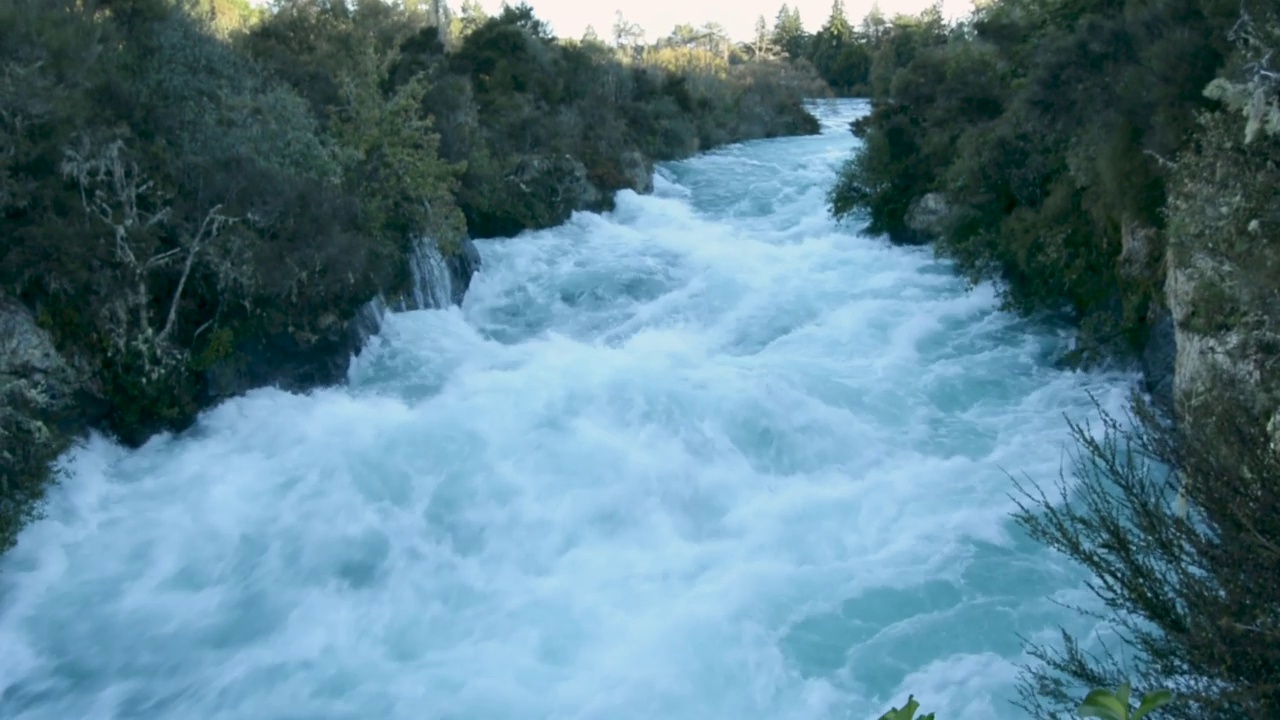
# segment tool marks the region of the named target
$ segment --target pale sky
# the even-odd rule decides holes
[[[562,38],[580,38],[588,25],[593,25],[602,40],[610,42],[616,11],[621,10],[628,21],[638,24],[645,30],[648,42],[666,36],[677,24],[688,23],[699,26],[707,22],[719,22],[735,40],[751,40],[757,17],[763,14],[770,28],[784,0],[526,0],[539,18],[550,23],[555,34]],[[833,0],[786,0],[790,6],[799,9],[806,28],[811,32],[817,31],[830,15]],[[879,0],[879,6],[887,18],[899,13],[916,13],[932,4],[934,0]],[[877,0],[845,0],[846,14],[852,24],[857,25]],[[972,0],[943,0],[943,14],[952,20],[972,11]],[[488,13],[495,14],[500,10],[503,0],[478,0]],[[450,9],[457,13],[463,0],[446,0]],[[266,5],[270,0],[249,0],[254,5]],[[513,6],[521,0],[509,0]]]
[[[712,21],[721,23],[735,39],[746,40],[753,36],[757,17],[763,14],[771,27],[783,0],[526,0],[540,18],[549,22],[557,35],[566,38],[579,38],[588,24],[592,24],[603,41],[609,41],[616,11],[621,10],[628,21],[641,25],[650,41],[666,35],[679,23],[701,24]],[[830,14],[832,0],[787,0],[790,5],[799,9],[806,28],[812,32],[818,30]],[[933,0],[880,0],[879,5],[886,17],[899,13],[915,13],[931,5]],[[845,0],[846,13],[852,24],[857,25],[870,9],[875,0]],[[972,10],[972,0],[944,0],[944,15],[958,18]],[[503,0],[479,0],[488,12],[497,12]],[[450,0],[449,5],[455,11],[461,6],[461,0]]]

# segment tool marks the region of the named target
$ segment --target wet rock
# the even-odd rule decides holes
[[[481,256],[473,241],[469,238],[464,238],[461,242],[458,251],[447,255],[445,259],[450,277],[451,301],[456,305],[461,305],[473,277],[481,268]]]
[[[1171,313],[1165,307],[1159,307],[1152,312],[1149,325],[1147,340],[1143,350],[1141,361],[1145,387],[1158,408],[1167,413],[1172,412],[1174,407],[1174,379],[1176,371],[1177,349],[1175,330]]]
[[[237,343],[234,352],[226,358],[213,363],[204,371],[204,386],[200,404],[206,406],[260,387],[274,387],[295,392],[304,392],[318,387],[340,384],[346,380],[351,358],[358,354],[367,336],[367,319],[358,314],[343,321],[335,317],[323,318],[306,328],[287,328],[256,334]]]
[[[49,333],[41,328],[28,308],[15,300],[0,295],[0,553],[11,546],[23,524],[33,517],[46,487],[53,479],[52,462],[87,425],[92,412],[101,411],[100,404],[87,401],[90,394],[83,375],[59,353]]]

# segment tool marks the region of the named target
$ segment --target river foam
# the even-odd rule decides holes
[[[696,720],[873,718],[911,693],[946,720],[1020,717],[1009,703],[1021,650],[1016,634],[1038,637],[1074,620],[1052,601],[1079,597],[1081,572],[1022,537],[1011,523],[1008,470],[1047,480],[1057,475],[1067,434],[1062,415],[1088,417],[1091,393],[1118,408],[1132,378],[1056,370],[1065,334],[1004,314],[990,286],[971,290],[927,250],[895,247],[830,221],[824,194],[854,142],[846,127],[860,103],[819,104],[824,135],[747,143],[660,168],[654,195],[622,194],[612,214],[577,214],[563,227],[479,245],[484,261],[463,307],[392,314],[353,367],[349,386],[299,395],[261,389],[207,411],[193,430],[127,451],[97,436],[63,459],[70,474],[0,567],[0,716],[17,719],[114,718],[503,720],[507,719]]]

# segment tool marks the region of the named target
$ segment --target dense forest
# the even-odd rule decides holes
[[[269,383],[296,389],[340,381],[358,342],[359,313],[376,297],[392,305],[412,302],[412,257],[428,242],[449,267],[460,293],[477,261],[468,237],[506,236],[563,222],[572,211],[608,209],[617,189],[647,190],[654,160],[677,158],[730,141],[818,131],[801,100],[826,90],[808,67],[725,47],[721,53],[675,38],[653,46],[556,39],[527,6],[509,7],[488,18],[471,2],[455,17],[440,0],[278,0],[264,11],[241,0],[0,0],[0,381],[0,549],[38,508],[51,460],[85,427],[97,427],[134,446],[160,430],[186,428],[201,408],[229,395]]]
[[[829,15],[816,33],[808,32],[798,9],[784,3],[778,11],[771,28],[764,16],[758,17],[752,50],[758,56],[788,58],[794,62],[808,64],[828,85],[835,94],[843,96],[867,96],[871,91],[873,60],[875,53],[895,26],[919,22],[921,18],[941,22],[940,8],[932,8],[919,18],[899,15],[891,19],[884,14],[877,3],[855,26],[849,18],[842,0],[834,0]]]
[[[947,25],[936,7],[918,16],[865,25],[840,52],[851,60],[832,85],[869,94],[873,111],[852,126],[863,147],[850,159],[830,197],[833,211],[903,243],[930,242],[974,281],[995,279],[1011,309],[1072,322],[1080,329],[1072,363],[1142,360],[1150,395],[1136,397],[1134,417],[1108,420],[1101,428],[1077,427],[1073,470],[1056,492],[1024,486],[1019,520],[1031,536],[1071,556],[1093,572],[1094,616],[1115,628],[1124,642],[1101,649],[1096,638],[1064,637],[1062,646],[1029,648],[1038,662],[1025,675],[1023,704],[1032,717],[1073,717],[1085,687],[1172,688],[1178,699],[1160,715],[1191,720],[1280,717],[1280,389],[1275,361],[1280,351],[1280,64],[1280,7],[1261,0],[990,0],[962,23]]]

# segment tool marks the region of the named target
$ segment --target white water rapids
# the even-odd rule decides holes
[[[12,720],[171,718],[178,720],[868,720],[912,693],[941,720],[1021,718],[1011,703],[1023,636],[1042,637],[1080,621],[1052,602],[1082,596],[1081,571],[1023,537],[1012,523],[1009,471],[1052,482],[1068,437],[1063,415],[1088,417],[1091,392],[1119,408],[1131,377],[1064,372],[1051,364],[1068,336],[999,311],[992,288],[971,290],[926,249],[893,247],[828,218],[823,196],[855,142],[846,127],[859,102],[817,104],[824,135],[747,143],[662,167],[652,197],[623,193],[613,214],[577,214],[565,227],[480,244],[484,264],[462,308],[395,313],[353,366],[349,386],[298,395],[263,389],[205,412],[195,429],[128,451],[98,436],[65,457],[69,477],[52,492],[47,513],[0,562],[0,717]]]

